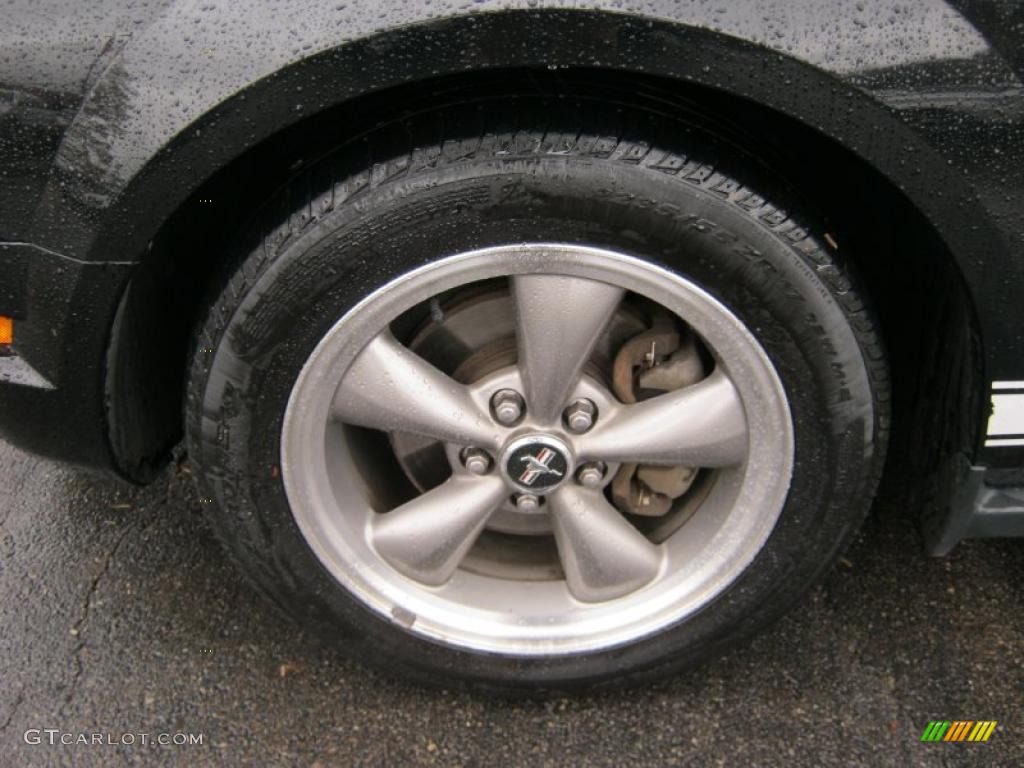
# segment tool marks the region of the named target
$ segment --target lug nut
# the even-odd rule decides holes
[[[525,407],[523,398],[519,393],[511,389],[502,389],[495,393],[491,400],[491,406],[495,419],[500,423],[507,426],[515,424],[522,417]]]
[[[599,488],[603,481],[605,476],[605,469],[603,465],[599,463],[589,463],[581,466],[577,473],[577,479],[580,484],[588,488]]]
[[[517,509],[520,513],[531,514],[538,512],[540,505],[540,501],[538,497],[532,494],[519,494],[516,499],[516,503]]]
[[[570,431],[578,434],[588,431],[593,425],[597,411],[595,404],[591,401],[586,399],[578,399],[567,407],[564,413],[564,420]]]
[[[471,473],[475,475],[484,475],[490,470],[491,464],[491,459],[487,452],[478,448],[466,448],[462,453],[461,458],[466,469]]]

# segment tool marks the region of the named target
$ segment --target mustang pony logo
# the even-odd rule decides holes
[[[557,454],[552,449],[545,447],[535,456],[526,456],[520,457],[520,461],[528,465],[527,469],[520,475],[519,482],[526,486],[530,486],[541,476],[547,474],[553,474],[558,477],[562,477],[563,473],[548,466]]]

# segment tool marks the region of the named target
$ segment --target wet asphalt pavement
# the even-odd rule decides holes
[[[232,765],[275,766],[623,766],[1024,765],[1024,541],[970,541],[945,560],[926,560],[905,512],[878,508],[844,560],[795,612],[747,646],[655,690],[538,702],[510,702],[416,688],[360,668],[296,630],[246,588],[204,527],[187,472],[171,468],[150,488],[133,488],[26,455],[0,442],[0,766]],[[113,734],[203,734],[202,746],[133,746],[71,745],[26,744],[25,730],[51,728],[70,734]],[[922,744],[918,737],[931,719],[992,719],[999,723],[987,744]]]

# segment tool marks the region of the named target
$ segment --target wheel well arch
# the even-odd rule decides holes
[[[978,319],[963,275],[938,233],[895,183],[841,144],[795,118],[727,92],[688,81],[627,72],[583,68],[552,71],[521,68],[438,77],[361,96],[325,110],[270,136],[214,173],[165,221],[149,244],[120,302],[107,355],[106,396],[110,441],[121,474],[140,482],[153,477],[181,436],[185,375],[194,344],[195,329],[229,270],[237,238],[257,209],[291,178],[339,146],[406,115],[483,94],[532,94],[547,98],[610,97],[627,104],[631,94],[658,99],[666,110],[679,109],[728,128],[733,142],[757,142],[758,154],[770,158],[768,172],[780,174],[815,210],[816,219],[858,272],[877,310],[892,370],[893,418],[889,476],[930,478],[939,465],[974,451],[982,419],[983,367]]]

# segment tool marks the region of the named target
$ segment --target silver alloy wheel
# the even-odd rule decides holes
[[[770,535],[786,499],[793,463],[792,422],[784,389],[764,350],[737,317],[703,289],[675,274],[625,254],[585,246],[547,243],[496,247],[451,256],[403,275],[366,297],[331,328],[306,362],[293,388],[285,414],[281,446],[283,478],[292,512],[308,544],[332,576],[366,605],[414,633],[456,647],[514,655],[559,655],[595,650],[634,641],[695,613],[722,592],[752,561]],[[692,327],[714,357],[714,371],[699,383],[633,404],[622,404],[584,366],[627,291],[657,303]],[[467,384],[458,382],[397,341],[389,324],[413,307],[460,286],[507,277],[514,305],[518,363]],[[572,467],[607,467],[605,483],[620,463],[636,463],[714,468],[713,482],[685,522],[661,541],[644,534],[608,501],[602,488],[583,485]],[[523,579],[468,566],[470,551],[498,509],[533,487],[523,473],[531,467],[544,476],[538,507],[528,498],[524,514],[550,517],[562,572],[554,577]],[[449,479],[392,508],[387,499],[396,481],[352,435],[353,427],[426,436],[442,443],[452,465]],[[492,397],[506,388],[523,394],[525,413],[519,423],[504,425],[492,414]],[[566,428],[562,411],[577,399],[596,403],[595,423],[580,434]],[[468,471],[459,457],[467,446],[488,452],[495,466],[481,475]]]

